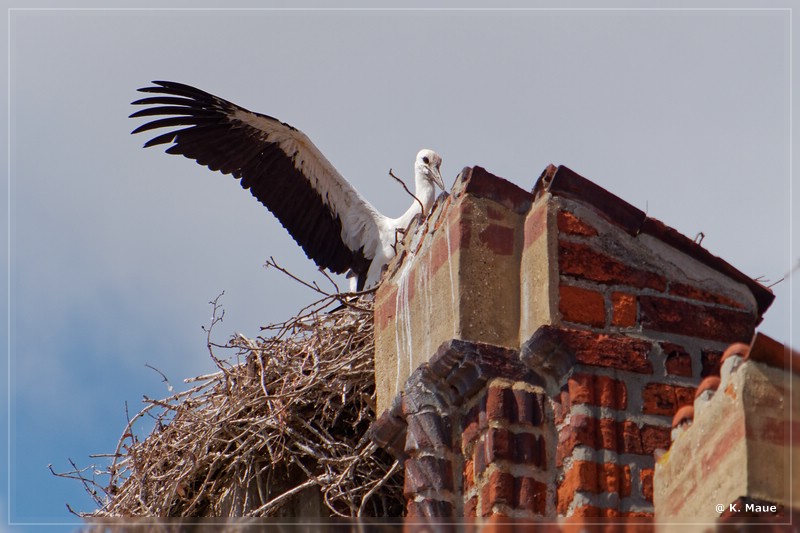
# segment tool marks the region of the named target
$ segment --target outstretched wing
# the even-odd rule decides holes
[[[339,273],[351,270],[359,275],[366,272],[378,246],[381,215],[340,175],[304,133],[272,117],[252,112],[223,99],[190,86],[174,82],[154,81],[155,86],[142,88],[138,91],[159,95],[136,100],[133,105],[149,106],[130,115],[134,117],[167,116],[147,123],[135,129],[132,134],[163,128],[171,130],[149,140],[144,147],[172,143],[165,152],[183,155],[212,170],[232,175],[275,215],[309,257],[320,267]]]

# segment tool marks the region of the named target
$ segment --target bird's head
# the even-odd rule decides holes
[[[428,149],[423,149],[418,152],[415,163],[415,173],[432,182],[443,190],[445,189],[442,177],[441,178],[440,167],[442,160],[441,156],[432,150]]]

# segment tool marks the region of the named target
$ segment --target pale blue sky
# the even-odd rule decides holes
[[[177,387],[183,379],[211,370],[201,326],[209,321],[208,301],[224,290],[225,321],[216,330],[220,342],[236,331],[255,337],[260,325],[285,319],[317,295],[262,267],[269,255],[303,278],[322,278],[276,221],[230,178],[141,145],[147,138],[128,134],[139,122],[127,118],[138,88],[157,78],[189,83],[303,129],[340,171],[381,210],[397,216],[409,200],[387,176],[389,168],[408,180],[416,150],[426,146],[442,153],[445,182],[450,186],[461,167],[478,164],[528,190],[548,163],[564,164],[690,237],[704,232],[703,245],[747,274],[776,281],[798,260],[791,252],[790,125],[790,12],[777,10],[447,11],[31,11],[15,10],[10,21],[10,129],[0,134],[10,142],[11,240],[11,333],[10,484],[0,486],[1,508],[14,523],[70,522],[65,503],[87,511],[93,509],[79,484],[51,477],[46,468],[68,469],[67,457],[88,466],[90,453],[112,452],[125,422],[124,402],[137,412],[142,394],[158,397],[168,394],[158,375],[143,365],[157,366]],[[760,330],[782,341],[790,341],[790,282],[783,282]]]

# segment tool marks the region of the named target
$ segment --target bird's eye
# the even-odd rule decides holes
[[[430,162],[428,157],[427,156],[423,156],[422,160],[425,164],[429,164]]]

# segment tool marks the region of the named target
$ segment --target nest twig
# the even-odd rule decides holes
[[[375,415],[372,302],[369,295],[331,313],[322,311],[336,299],[326,298],[286,322],[265,328],[272,336],[249,339],[237,334],[223,347],[234,350],[237,363],[226,362],[213,353],[221,348],[209,341],[209,351],[220,372],[185,380],[198,385],[160,400],[145,398],[145,407],[128,422],[115,453],[110,455],[111,463],[105,469],[95,470],[92,478],[70,472],[58,475],[80,479],[97,501],[99,509],[81,515],[88,518],[127,517],[291,516],[307,513],[323,516],[400,516],[403,511],[402,480],[394,460],[369,441],[368,432]],[[153,431],[141,441],[136,435],[137,428],[150,417],[156,421]],[[218,322],[219,306],[215,299],[212,326]]]

